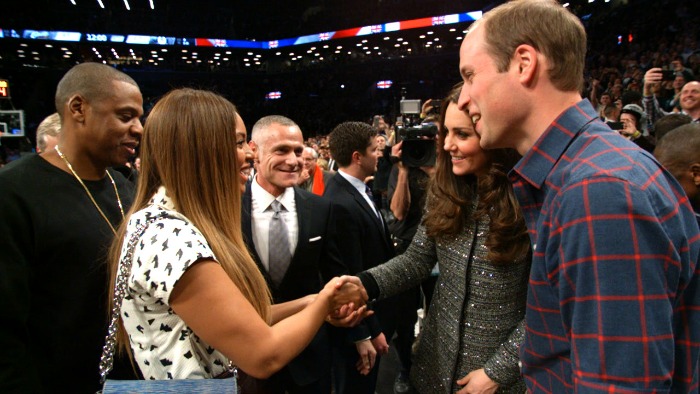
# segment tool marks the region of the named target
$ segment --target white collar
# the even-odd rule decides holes
[[[364,181],[349,174],[348,174],[341,169],[339,169],[338,172],[340,175],[353,185],[356,189],[362,193],[365,193],[366,187],[367,186],[364,182]]]
[[[276,197],[260,186],[257,180],[257,174],[251,183],[251,197],[255,200],[257,208],[261,211],[265,211],[269,207],[273,200],[276,200],[290,212],[294,207],[294,187],[287,187],[282,194]]]

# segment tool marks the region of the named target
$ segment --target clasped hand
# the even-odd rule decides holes
[[[323,291],[329,290],[330,294],[330,308],[326,321],[335,326],[342,327],[351,327],[357,325],[362,319],[373,314],[373,311],[369,310],[366,305],[368,298],[367,292],[358,277],[350,276],[340,276],[342,277],[332,279],[326,286]]]

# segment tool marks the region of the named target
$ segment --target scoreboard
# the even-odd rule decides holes
[[[12,97],[10,95],[9,84],[7,80],[0,79],[0,98],[8,98]]]

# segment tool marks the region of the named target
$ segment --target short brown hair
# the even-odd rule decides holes
[[[493,58],[499,71],[504,72],[508,70],[514,53],[518,46],[524,44],[530,45],[545,55],[549,64],[549,76],[554,86],[563,91],[581,91],[583,86],[583,75],[587,42],[585,29],[577,17],[554,0],[515,0],[495,8],[485,14],[482,20],[477,22],[477,26],[483,26],[487,49]]]
[[[352,154],[356,151],[364,154],[367,148],[372,144],[372,140],[377,134],[376,130],[366,123],[360,122],[344,122],[335,127],[329,136],[329,142],[331,155],[337,162],[339,167],[348,167],[352,161]]]

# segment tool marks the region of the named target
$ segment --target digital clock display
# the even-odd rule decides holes
[[[87,35],[86,33],[86,40],[92,42],[107,42],[108,40],[108,35],[104,34],[92,34],[88,33]]]

